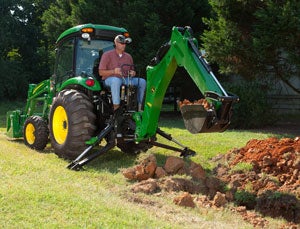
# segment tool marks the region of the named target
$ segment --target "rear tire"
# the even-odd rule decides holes
[[[31,117],[27,118],[24,124],[23,132],[24,140],[25,145],[26,145],[31,148],[37,150],[43,150],[46,146],[48,142],[49,131],[46,122],[39,116],[29,116]]]
[[[122,150],[121,151],[127,154],[136,155],[142,152],[146,152],[148,149],[152,147],[152,145],[147,142],[142,142],[136,143],[133,141],[128,142],[120,140],[118,140],[117,145],[118,148]],[[131,118],[129,119],[124,118],[124,119],[119,121],[119,126],[120,124],[121,129],[120,131],[122,132],[123,136],[130,135],[128,136],[133,136],[136,128],[135,124]]]
[[[96,116],[93,111],[94,109],[93,105],[87,95],[84,94],[75,90],[62,90],[54,99],[51,107],[49,120],[50,136],[51,143],[54,150],[57,155],[64,158],[73,160],[74,159],[83,152],[86,147],[88,146],[84,143],[92,137],[93,137],[96,130]]]

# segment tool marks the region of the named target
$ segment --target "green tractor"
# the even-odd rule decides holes
[[[117,113],[113,111],[110,89],[105,88],[98,73],[98,65],[102,54],[106,51],[114,48],[114,36],[121,34],[129,38],[129,32],[123,28],[104,25],[84,24],[69,29],[62,33],[57,40],[56,59],[53,77],[38,84],[29,84],[27,103],[24,111],[18,110],[7,112],[7,136],[14,139],[23,137],[25,144],[31,148],[41,151],[45,148],[50,138],[51,145],[58,156],[71,160],[68,168],[77,170],[87,163],[116,146],[124,152],[134,154],[148,150],[152,145],[178,151],[183,156],[194,155],[194,151],[183,145],[158,128],[158,122],[163,101],[166,91],[177,67],[184,67],[209,104],[209,110],[200,104],[180,106],[186,128],[192,133],[220,132],[226,130],[230,122],[232,111],[232,104],[238,100],[237,96],[227,93],[215,77],[206,61],[199,52],[197,40],[194,38],[190,27],[173,27],[170,41],[162,45],[146,70],[147,74],[147,86],[143,111],[138,111],[136,93],[136,88],[128,85],[122,93],[121,106]],[[180,146],[179,148],[157,142],[157,133]],[[104,139],[106,144],[95,151],[91,151]]]

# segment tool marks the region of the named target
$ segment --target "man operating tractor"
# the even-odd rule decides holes
[[[112,90],[111,91],[114,111],[120,107],[120,89],[122,84],[127,86],[130,84],[138,88],[137,98],[138,102],[138,110],[141,110],[146,86],[146,81],[142,78],[136,77],[136,72],[134,69],[133,58],[129,53],[125,52],[126,44],[131,43],[131,38],[127,38],[123,35],[117,35],[114,40],[115,45],[115,49],[106,52],[102,55],[99,66],[99,74],[104,81],[104,85]],[[130,77],[123,77],[129,74]]]

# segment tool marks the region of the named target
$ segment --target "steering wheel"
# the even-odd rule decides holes
[[[122,76],[124,77],[128,76],[126,77],[130,77],[133,76],[129,73],[134,69],[135,65],[133,64],[122,64],[121,67]]]

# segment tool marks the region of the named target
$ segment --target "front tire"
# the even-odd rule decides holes
[[[50,120],[49,126],[50,130],[50,138],[52,146],[56,154],[61,157],[72,160],[82,153],[86,146],[85,142],[91,138],[94,134],[96,130],[96,116],[93,111],[94,109],[93,105],[87,95],[83,93],[70,89],[72,90],[64,90],[60,92],[54,99],[51,107],[49,120]]]
[[[27,118],[24,124],[23,134],[24,138],[24,143],[29,147],[36,150],[43,150],[46,146],[48,142],[49,131],[46,122],[39,116],[29,116],[31,117]]]

